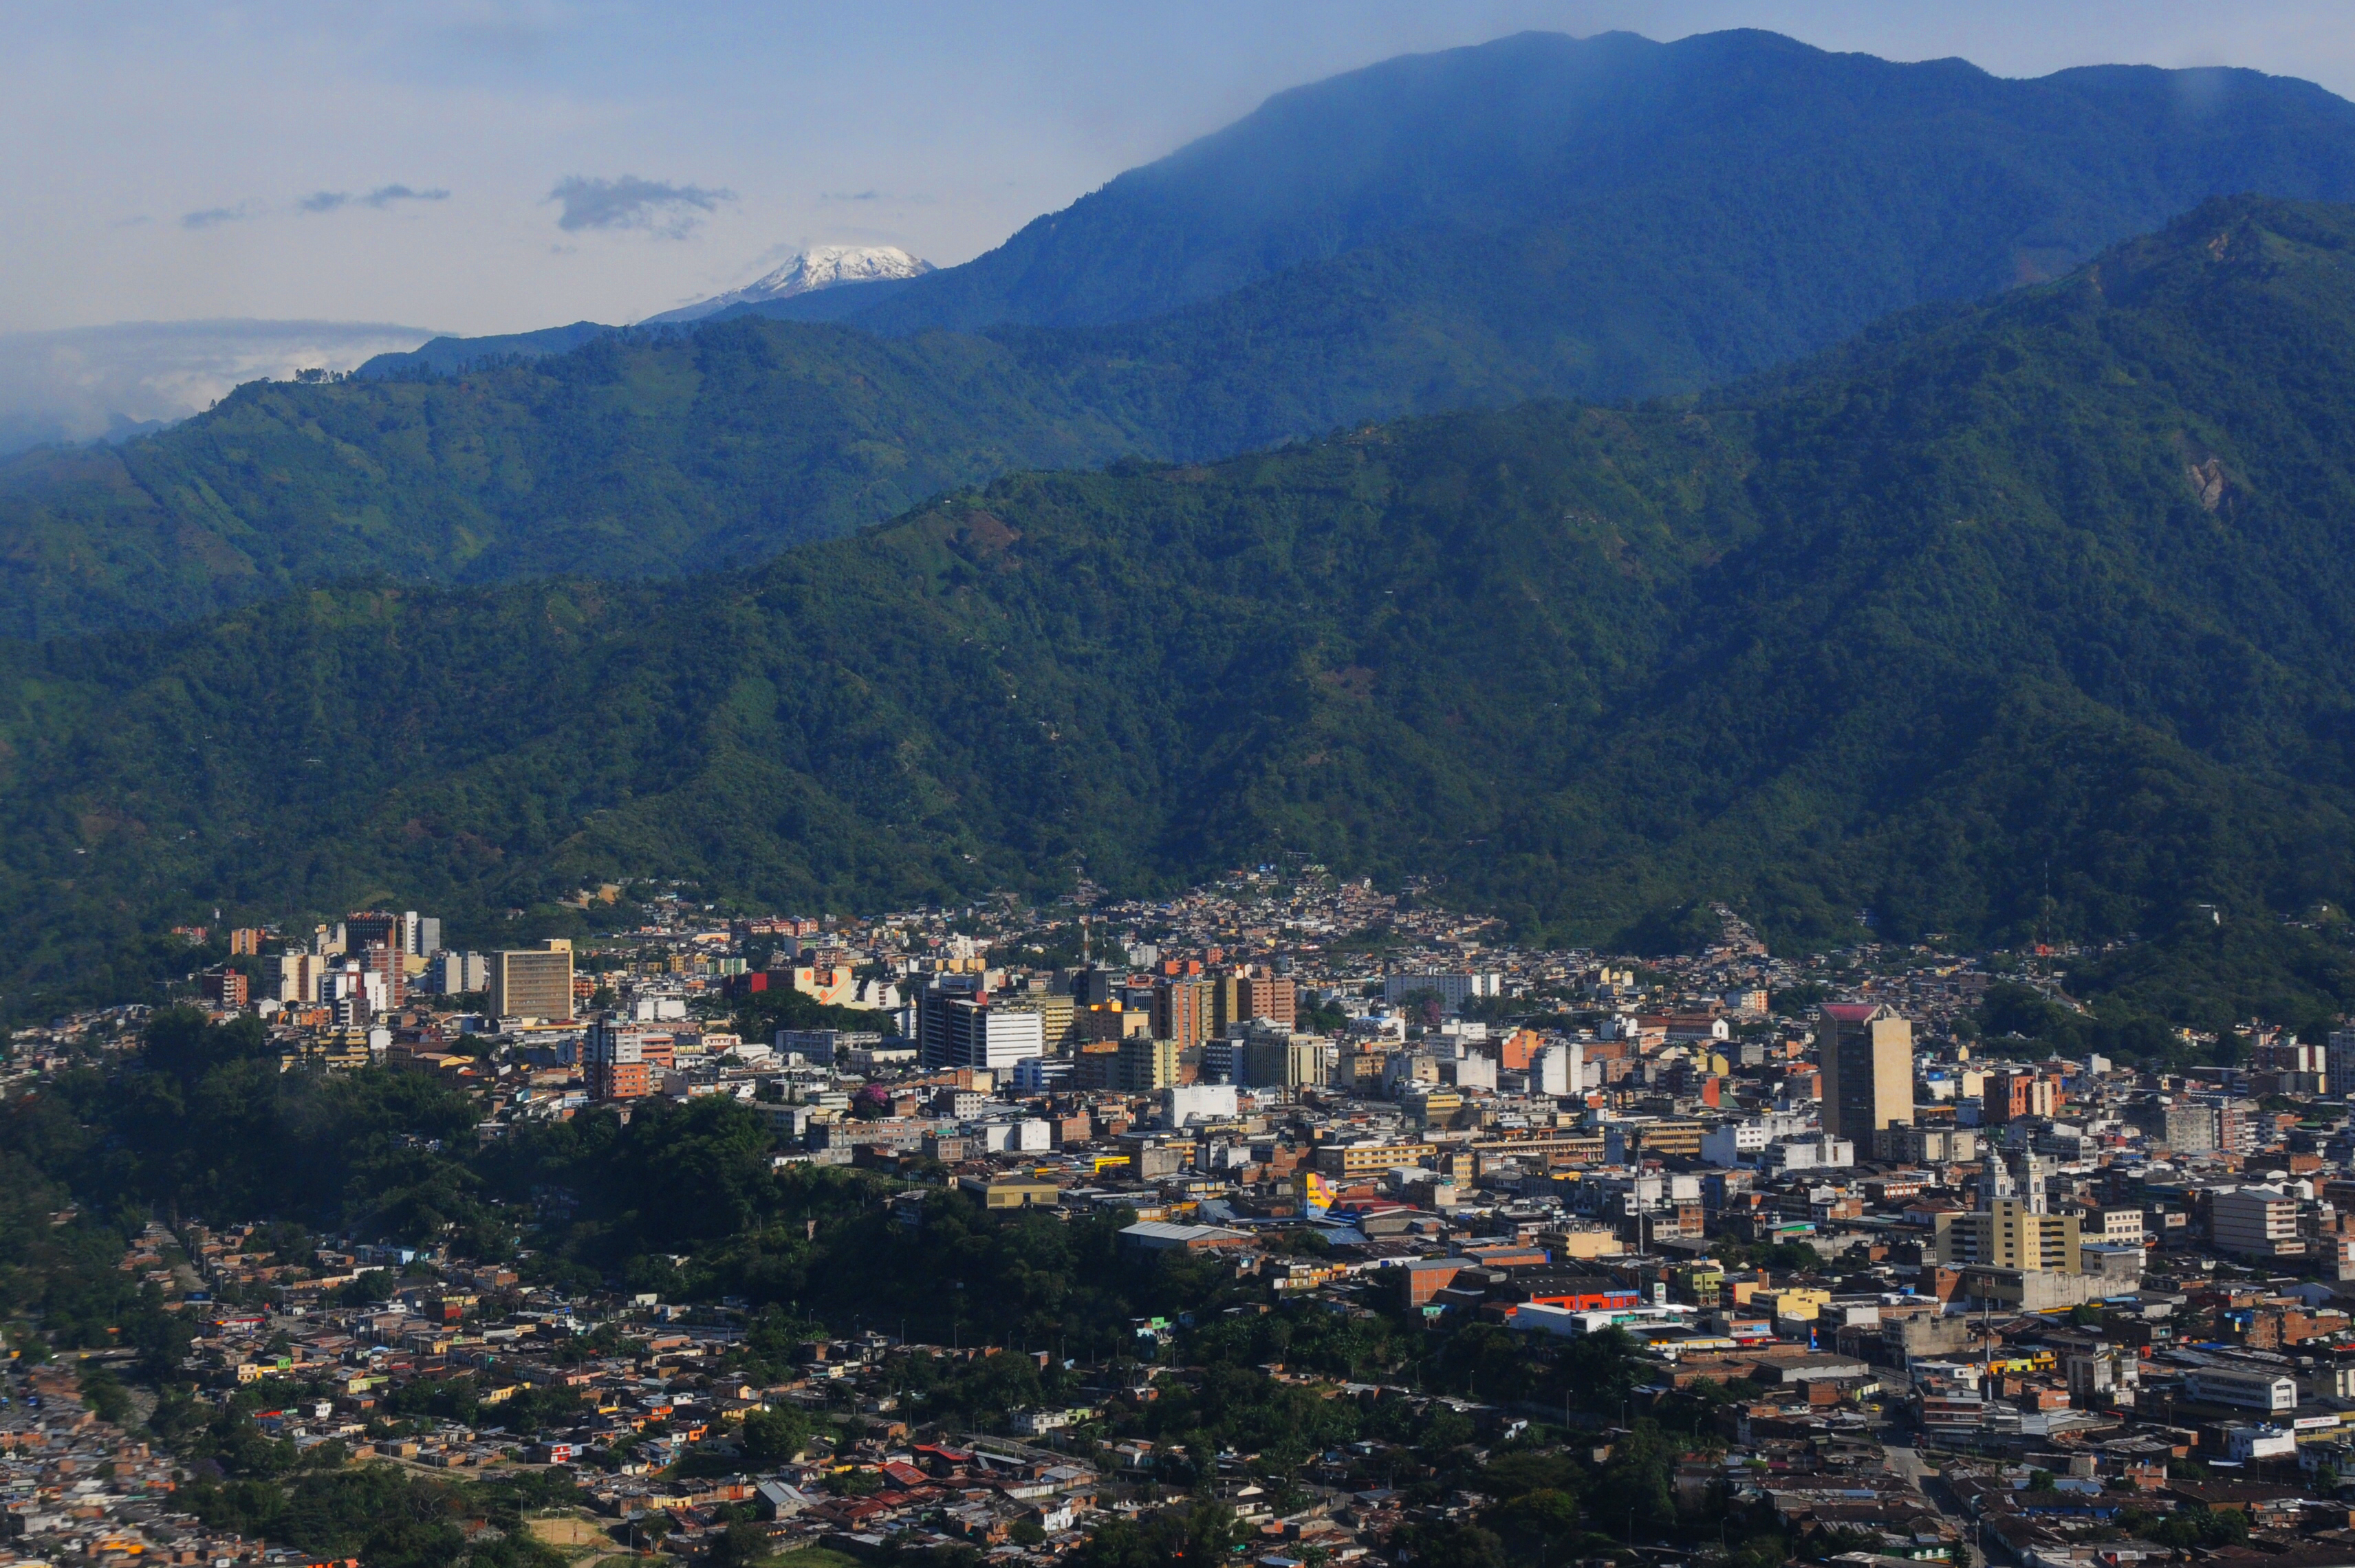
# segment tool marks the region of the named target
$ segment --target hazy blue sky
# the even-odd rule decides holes
[[[1975,5],[1745,0],[1488,0],[1413,5],[1377,0],[1222,0],[1199,5],[1031,0],[960,5],[835,0],[823,5],[640,5],[588,0],[413,0],[406,5],[14,3],[0,8],[0,333],[133,320],[235,316],[395,321],[472,333],[639,316],[740,283],[804,244],[893,242],[943,264],[970,258],[1033,217],[1248,111],[1272,91],[1384,58],[1540,27],[1582,34],[1621,27],[1663,39],[1735,25],[1772,27],[1821,46],[1914,59],[1958,54],[2007,76],[2101,61],[2244,65],[2355,90],[2355,37],[2343,5],[1978,0]]]

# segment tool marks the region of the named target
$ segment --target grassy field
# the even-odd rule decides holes
[[[582,1510],[566,1510],[529,1520],[527,1526],[535,1538],[559,1550],[578,1568],[591,1568],[606,1559],[618,1560],[634,1555],[615,1544],[607,1529],[610,1523]]]
[[[858,1560],[845,1553],[820,1547],[808,1547],[765,1560],[764,1568],[860,1568]]]

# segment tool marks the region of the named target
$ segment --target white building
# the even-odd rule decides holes
[[[1578,1092],[1583,1078],[1582,1047],[1574,1042],[1544,1046],[1532,1057],[1529,1072],[1530,1093],[1541,1096],[1564,1096]]]
[[[1710,1166],[1726,1167],[1753,1163],[1771,1146],[1787,1140],[1817,1137],[1817,1131],[1812,1118],[1803,1114],[1786,1112],[1730,1119],[1704,1133],[1700,1147],[1701,1157]]]
[[[1162,1091],[1162,1121],[1167,1128],[1183,1128],[1194,1121],[1220,1122],[1234,1120],[1240,1115],[1237,1090],[1232,1083],[1199,1083],[1167,1087]]]
[[[2298,1200],[2278,1189],[2259,1186],[2216,1193],[2211,1200],[2211,1236],[2217,1251],[2238,1256],[2264,1258],[2301,1253],[2304,1248],[2298,1242]]]
[[[1495,973],[1455,972],[1391,975],[1384,981],[1384,1000],[1394,1005],[1410,996],[1436,992],[1444,1008],[1457,1011],[1469,1000],[1502,995],[1502,977]]]
[[[2200,1403],[2270,1413],[2293,1412],[2299,1397],[2295,1378],[2257,1370],[2207,1367],[2192,1369],[2185,1373],[2182,1385],[2186,1397]]]
[[[1828,1136],[1780,1141],[1768,1145],[1756,1157],[1762,1170],[1791,1170],[1849,1168],[1855,1164],[1855,1145],[1850,1139]]]
[[[1019,1121],[1002,1121],[984,1123],[975,1128],[989,1152],[1046,1152],[1050,1147],[1050,1129],[1048,1123],[1042,1120],[1027,1118]]]

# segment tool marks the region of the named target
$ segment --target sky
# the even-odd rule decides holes
[[[2355,96],[2355,35],[2339,5],[1980,0],[1973,5],[1593,0],[1206,0],[1205,4],[1020,0],[956,5],[890,0],[807,6],[573,0],[410,0],[400,5],[256,0],[235,4],[14,0],[0,10],[0,334],[217,317],[378,322],[472,334],[639,317],[741,284],[809,243],[897,244],[942,265],[966,260],[1115,175],[1244,114],[1273,91],[1391,56],[1541,28],[1582,34],[1623,27],[1663,39],[1738,25],[1773,28],[1821,46],[1909,59],[1960,55],[2005,76],[2104,61],[2239,65],[2306,77]]]

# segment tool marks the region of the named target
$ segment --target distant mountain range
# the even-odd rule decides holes
[[[1125,453],[1193,462],[1397,417],[1558,395],[1605,400],[1691,392],[1816,352],[1894,311],[1944,306],[2057,272],[2219,192],[2355,200],[2355,107],[2307,83],[2241,71],[2097,68],[2009,81],[1955,60],[1901,65],[1742,31],[1675,42],[1532,35],[1385,64],[1282,94],[1229,129],[1124,176],[964,266],[730,305],[698,322],[615,331],[587,323],[500,338],[442,340],[372,361],[361,384],[249,387],[201,419],[110,452],[0,464],[0,629],[29,635],[190,615],[354,572],[485,582],[561,571],[625,577],[703,569],[882,520],[942,488],[1028,466],[1098,464]]]
[[[2165,930],[2189,909],[2307,911],[2355,896],[2355,208],[2221,199],[2051,283],[1902,321],[1740,389],[1642,409],[1548,403],[1382,424],[1226,462],[1011,475],[756,568],[661,584],[564,581],[457,592],[376,584],[314,590],[197,624],[0,649],[0,934],[18,996],[80,984],[178,912],[345,908],[394,888],[491,939],[502,917],[597,881],[673,875],[777,908],[868,908],[1068,887],[1076,866],[1107,886],[1146,890],[1290,848],[1347,872],[1425,872],[1532,934],[1612,939],[1696,898],[1725,897],[1780,942],[1943,932],[1975,940]],[[667,348],[592,347],[561,395],[629,411],[687,361],[630,369],[633,353],[754,362],[778,342],[831,338],[746,321]],[[527,475],[537,458],[459,435],[493,474]],[[982,369],[907,361],[937,382]],[[847,333],[869,356],[917,348]]]

